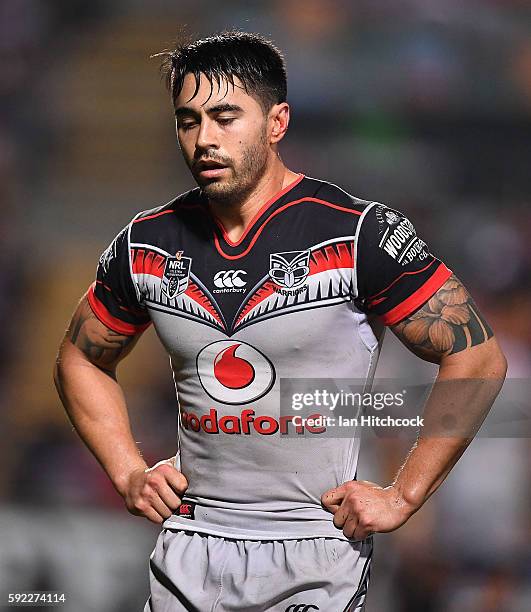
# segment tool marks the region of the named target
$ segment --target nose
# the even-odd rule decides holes
[[[197,137],[196,146],[197,149],[204,150],[214,148],[218,148],[218,146],[215,122],[206,117],[204,117],[201,122]]]

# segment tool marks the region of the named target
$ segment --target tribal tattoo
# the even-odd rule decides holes
[[[482,316],[474,301],[466,289],[456,276],[452,275],[440,289],[417,311],[399,323],[390,328],[404,344],[419,356],[434,362],[438,363],[441,357],[456,353],[475,345],[483,343],[493,336],[493,332],[486,321]]]
[[[78,307],[72,319],[67,335],[71,342],[81,350],[92,363],[108,374],[114,377],[114,370],[119,361],[131,351],[140,336],[130,336],[117,333],[106,326],[96,318],[85,296]]]

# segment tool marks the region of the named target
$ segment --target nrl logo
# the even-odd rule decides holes
[[[192,259],[188,257],[183,257],[183,251],[178,251],[174,257],[167,257],[163,274],[161,287],[163,292],[168,298],[172,299],[185,291],[188,287],[190,271]]]
[[[309,273],[309,259],[310,253],[308,249],[304,251],[293,251],[270,254],[270,266],[269,275],[276,285],[286,291],[279,291],[290,295],[303,291],[308,288],[304,284]]]

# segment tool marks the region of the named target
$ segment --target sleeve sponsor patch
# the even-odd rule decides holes
[[[377,206],[375,212],[379,228],[379,247],[383,250],[398,263],[404,266],[410,263],[415,259],[422,261],[429,257],[425,242],[417,236],[414,226],[407,218],[397,211],[380,206]]]
[[[357,303],[363,311],[379,315],[383,322],[390,325],[407,316],[433,295],[451,274],[450,270],[430,252],[425,242],[418,236],[412,223],[404,214],[377,203],[363,219],[357,246]]]

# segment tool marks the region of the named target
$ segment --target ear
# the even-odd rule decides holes
[[[288,103],[284,102],[279,104],[274,105],[269,112],[268,116],[270,127],[270,143],[273,144],[279,142],[284,136],[288,128],[290,115],[290,109]]]

